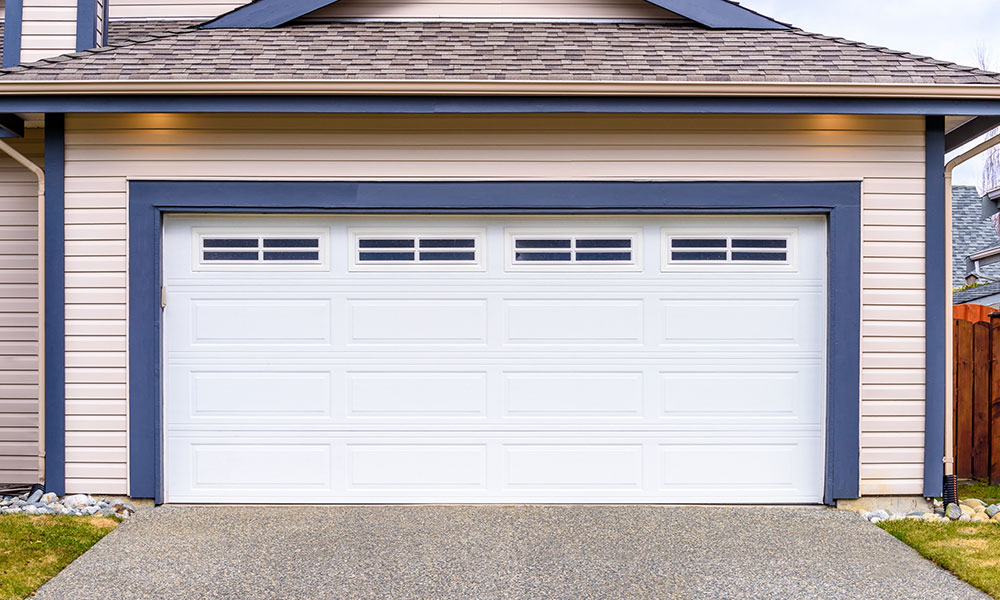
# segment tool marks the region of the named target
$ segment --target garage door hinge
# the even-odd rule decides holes
[[[161,286],[160,303],[161,301],[161,309],[165,309],[167,302],[167,293],[166,286]]]

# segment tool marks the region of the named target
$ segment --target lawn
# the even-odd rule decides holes
[[[113,518],[60,516],[0,515],[0,600],[22,600],[92,546],[118,525],[119,521]]]
[[[988,483],[975,480],[959,480],[958,489],[958,494],[960,499],[971,498],[977,498],[989,504],[1000,502],[1000,486],[989,485]]]
[[[905,520],[881,522],[878,526],[915,549],[922,555],[967,582],[996,598],[1000,598],[1000,526],[992,523],[972,524],[964,522],[940,523],[929,523]]]

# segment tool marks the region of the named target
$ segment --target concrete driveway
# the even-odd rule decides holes
[[[167,506],[145,511],[122,525],[39,591],[39,600],[358,599],[569,599],[768,598],[948,598],[952,600],[987,598],[855,514],[820,508],[735,508],[635,506],[453,506],[201,507]]]

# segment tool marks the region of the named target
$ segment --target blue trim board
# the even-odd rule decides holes
[[[646,0],[651,3],[709,28],[750,29],[787,29],[787,26],[727,0]],[[249,4],[239,7],[204,24],[202,28],[272,28],[283,25],[308,14],[337,2],[339,0],[255,0]]]
[[[990,117],[977,117],[948,132],[945,137],[946,144],[945,151],[950,152],[992,130],[1000,125],[1000,116],[994,116]]]
[[[80,52],[98,47],[97,46],[97,0],[77,0],[76,46],[76,51]]]
[[[45,296],[44,303],[45,317],[44,350],[45,380],[45,490],[61,495],[65,493],[65,245],[64,177],[65,155],[64,114],[46,114],[44,140],[45,186],[45,232],[44,236],[45,256]]]
[[[1000,100],[889,99],[867,98],[675,97],[545,96],[423,96],[387,95],[371,96],[307,95],[23,95],[0,97],[0,113],[55,112],[74,113],[167,112],[366,114],[511,114],[540,113],[593,114],[830,114],[1000,116]]]
[[[861,288],[861,182],[346,182],[131,181],[129,187],[129,416],[131,496],[163,499],[161,404],[161,378],[160,239],[164,215],[175,212],[234,213],[330,213],[481,214],[712,213],[825,214],[829,222],[829,278],[827,444],[825,502],[859,496],[859,412]]]
[[[20,64],[21,46],[22,22],[23,18],[23,0],[7,0],[5,8],[3,50],[3,67],[7,68]]]
[[[0,113],[0,138],[24,138],[24,119],[17,114],[9,113]]]
[[[945,160],[945,119],[939,115],[926,118],[926,153],[925,166],[926,196],[925,230],[926,282],[926,341],[924,497],[940,497],[943,490],[943,459],[945,455],[945,422],[946,368],[947,318],[946,307],[950,291],[949,280],[950,266],[945,264],[946,248],[946,207],[944,170]]]

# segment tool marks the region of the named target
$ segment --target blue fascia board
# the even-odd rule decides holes
[[[33,95],[0,97],[0,113],[50,112],[77,113],[172,112],[359,114],[616,114],[831,114],[1000,116],[1000,100],[883,99],[873,98],[649,97],[561,96],[359,96],[189,95]]]
[[[1000,126],[1000,116],[983,116],[981,117],[976,117],[960,126],[948,132],[945,137],[946,146],[945,151],[950,152],[968,143]]]
[[[826,214],[829,234],[829,269],[827,413],[827,451],[825,503],[859,496],[859,408],[861,300],[861,182],[312,182],[132,181],[129,185],[129,393],[130,495],[163,501],[163,434],[160,419],[162,405],[160,275],[162,218],[168,213],[288,213],[441,214]]]
[[[23,118],[16,114],[10,113],[0,113],[0,138],[23,138],[25,127]]]
[[[651,3],[710,28],[717,29],[789,29],[787,25],[778,22],[738,5],[725,0],[646,0]]]
[[[726,0],[646,0],[651,3],[709,28],[718,29],[788,29],[788,26]],[[251,3],[233,10],[202,25],[205,29],[224,28],[274,28],[285,24],[334,3],[338,0],[256,0]]]
[[[44,300],[45,322],[45,350],[43,358],[45,368],[45,489],[62,496],[65,492],[65,240],[65,212],[64,207],[65,177],[65,123],[63,114],[46,114],[45,119],[44,146],[45,180],[45,230],[43,243],[45,248],[45,296]]]
[[[945,397],[949,392],[946,388],[946,344],[950,343],[947,336],[947,315],[946,306],[951,290],[948,284],[950,268],[945,262],[946,252],[946,196],[944,171],[946,141],[944,116],[931,116],[926,118],[925,164],[926,204],[925,220],[926,330],[925,418],[924,469],[924,497],[940,497],[943,489],[943,461],[945,454]]]
[[[98,47],[97,46],[97,0],[77,0],[76,44],[76,51],[80,52]]]
[[[338,0],[255,0],[255,1],[224,14],[202,25],[205,29],[226,28],[273,28],[279,26],[336,2]]]
[[[8,0],[5,7],[3,51],[3,59],[2,63],[4,68],[12,67],[20,64],[22,27],[23,15],[23,0]]]

